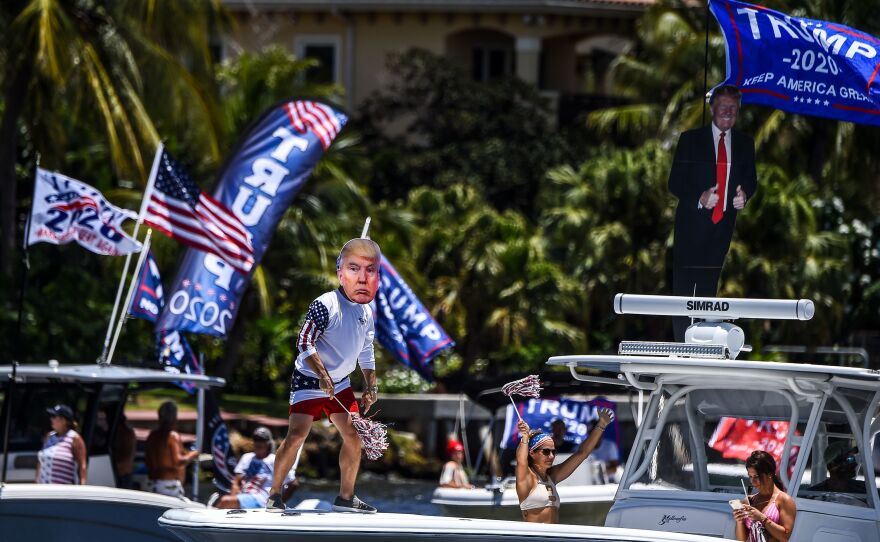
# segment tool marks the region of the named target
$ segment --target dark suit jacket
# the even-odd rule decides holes
[[[679,200],[676,212],[674,239],[674,267],[721,267],[728,251],[735,224],[737,212],[732,203],[738,185],[745,192],[747,200],[754,196],[757,188],[754,141],[748,135],[733,129],[731,147],[732,158],[727,193],[727,209],[718,225],[711,221],[712,210],[699,208],[699,199],[702,193],[716,184],[716,168],[714,143],[711,124],[701,128],[684,132],[680,136],[668,183],[670,190]]]

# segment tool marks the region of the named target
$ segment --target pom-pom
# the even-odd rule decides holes
[[[502,388],[502,393],[509,397],[514,394],[527,397],[540,398],[540,394],[541,390],[539,377],[536,375],[530,375],[526,377],[506,384]]]
[[[380,459],[389,445],[387,438],[387,429],[385,425],[369,418],[363,417],[356,413],[351,413],[352,423],[362,442],[363,448],[366,455],[370,460]]]

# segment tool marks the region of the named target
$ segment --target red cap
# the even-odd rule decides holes
[[[447,444],[447,453],[451,454],[451,453],[459,451],[464,451],[464,447],[463,447],[462,443],[456,440],[450,440]]]

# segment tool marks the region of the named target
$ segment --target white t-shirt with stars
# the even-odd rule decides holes
[[[242,475],[241,488],[242,493],[254,495],[260,504],[265,505],[268,498],[272,483],[274,470],[275,454],[271,453],[265,458],[258,458],[254,452],[248,452],[243,455],[234,469],[234,473]],[[295,466],[285,475],[284,484],[291,482],[295,479]]]
[[[305,375],[315,378],[319,377],[304,360],[309,356],[317,352],[332,379],[337,385],[337,392],[348,385],[347,378],[358,365],[363,369],[375,369],[375,363],[373,342],[375,331],[372,313],[369,305],[358,304],[347,299],[341,291],[337,289],[320,296],[310,305],[297,342],[299,353],[295,363],[296,370]]]

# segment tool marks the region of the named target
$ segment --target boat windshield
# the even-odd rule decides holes
[[[874,392],[842,389],[829,398],[821,415],[805,470],[801,478],[797,493],[798,497],[863,507],[872,507],[875,494],[871,491],[865,477],[867,462],[872,462],[872,454],[875,450],[880,405],[873,404]],[[873,421],[871,433],[864,440],[859,437],[863,420],[862,413],[868,413]],[[870,442],[867,450],[861,450],[860,442]],[[880,460],[874,468],[880,467]]]
[[[628,471],[625,487],[635,489],[665,489],[722,492],[742,495],[741,479],[748,486],[745,460],[753,450],[763,449],[769,452],[780,462],[793,468],[799,451],[798,443],[806,428],[812,405],[801,398],[782,390],[758,390],[721,388],[667,387],[652,397],[643,431],[644,437],[636,445],[634,462]],[[781,461],[787,440],[792,442],[787,461]],[[792,417],[796,427],[790,428]]]

